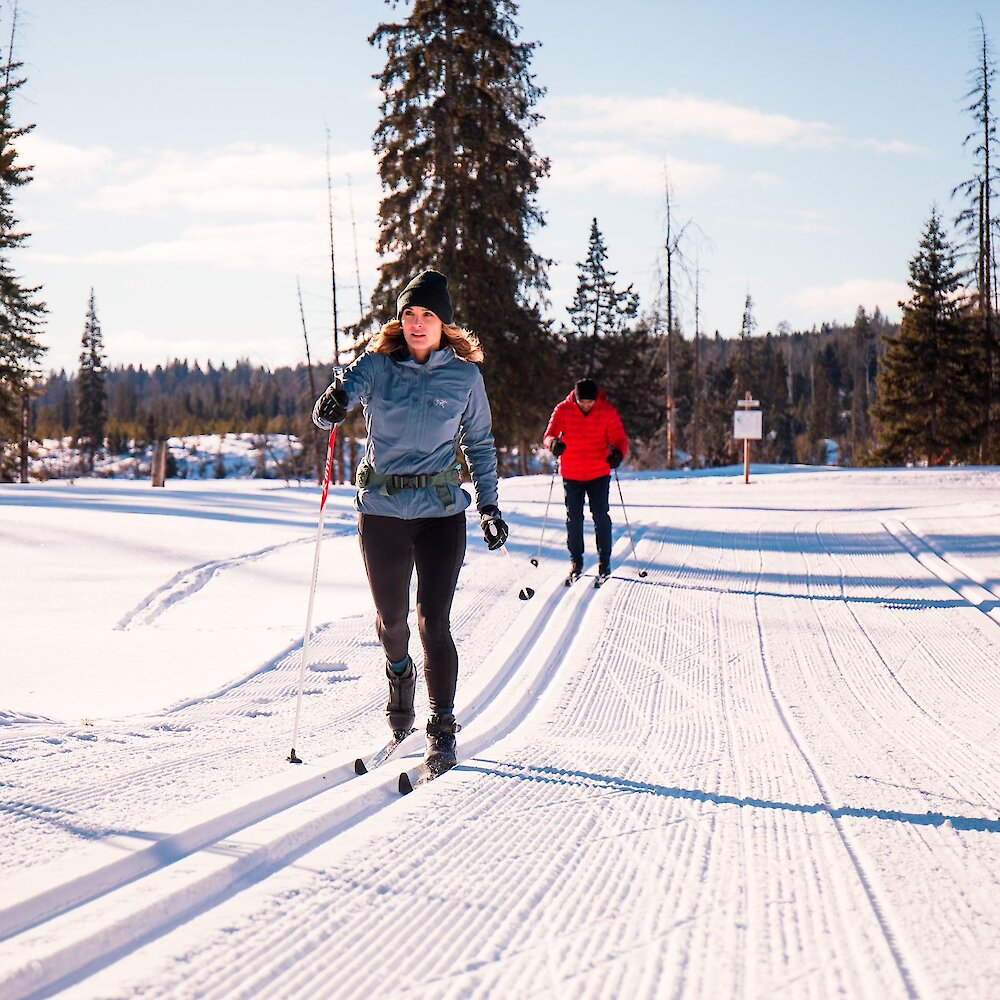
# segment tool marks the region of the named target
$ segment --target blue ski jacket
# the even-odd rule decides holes
[[[466,509],[472,503],[469,494],[458,485],[457,447],[461,447],[471,473],[480,513],[485,506],[498,504],[497,463],[490,408],[479,366],[458,357],[449,345],[432,353],[423,365],[401,351],[395,356],[378,353],[364,353],[342,372],[343,387],[348,397],[348,412],[361,402],[367,431],[367,444],[358,472],[358,490],[354,505],[364,513],[410,519],[450,515]],[[425,485],[409,485],[406,480],[448,473],[448,482]],[[313,421],[327,431],[333,425],[317,415],[314,405]],[[396,482],[384,482],[385,477],[397,476]]]

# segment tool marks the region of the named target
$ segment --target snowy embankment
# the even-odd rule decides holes
[[[616,502],[615,576],[602,588],[560,586],[565,557],[557,488],[538,567],[533,569],[550,478],[503,481],[501,499],[512,526],[510,560],[485,550],[475,520],[452,619],[461,657],[459,768],[405,799],[395,792],[397,772],[420,758],[419,735],[403,762],[358,778],[352,761],[384,738],[382,661],[356,541],[349,488],[331,492],[298,749],[305,765],[287,765],[319,491],[258,482],[170,482],[165,490],[124,482],[0,487],[1,774],[0,996],[115,997],[506,996],[986,996],[1000,994],[1000,670],[1000,472],[977,470],[850,472],[758,469],[748,487],[738,474],[622,477],[637,557]],[[516,600],[521,585],[535,587],[533,601]]]

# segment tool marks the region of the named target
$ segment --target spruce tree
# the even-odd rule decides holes
[[[852,466],[862,464],[870,443],[869,412],[870,404],[868,378],[869,369],[874,351],[872,343],[872,324],[864,308],[858,307],[850,343],[852,379],[850,417],[850,458]]]
[[[586,260],[578,263],[578,283],[573,303],[566,309],[570,317],[572,330],[581,338],[620,334],[637,316],[639,300],[631,285],[619,291],[614,285],[617,272],[606,269],[607,249],[595,217],[592,221]]]
[[[745,301],[740,333],[740,348],[735,361],[734,401],[738,398],[744,398],[745,391],[760,393],[760,387],[753,384],[759,376],[754,340],[754,333],[758,325],[753,314],[753,299],[748,290]]]
[[[386,50],[386,65],[377,77],[382,93],[381,120],[373,138],[384,192],[381,204],[378,249],[383,261],[371,301],[373,319],[380,323],[395,315],[395,299],[410,275],[430,267],[448,275],[458,323],[477,332],[487,357],[483,368],[493,405],[497,440],[508,442],[537,440],[538,424],[546,415],[539,410],[537,384],[547,368],[539,342],[547,331],[538,309],[547,289],[547,261],[530,248],[529,235],[544,221],[535,201],[539,179],[548,173],[548,161],[537,155],[527,131],[539,120],[534,108],[542,93],[528,69],[535,44],[518,42],[517,5],[511,0],[416,0],[406,20],[380,24],[368,41]],[[358,330],[371,328],[365,319]]]
[[[105,384],[105,359],[102,333],[96,310],[94,291],[91,289],[83,334],[79,369],[77,379],[77,414],[76,441],[83,458],[85,471],[93,472],[95,454],[103,447],[108,408]]]
[[[967,313],[963,314],[961,296],[961,275],[956,265],[956,252],[943,230],[940,214],[934,206],[916,254],[909,264],[911,299],[902,305],[903,316],[898,336],[888,340],[878,377],[878,402],[874,412],[879,424],[879,445],[875,455],[880,462],[899,463],[922,461],[930,465],[974,458],[982,426],[983,411],[981,405],[987,381],[986,353]]]
[[[40,287],[27,286],[14,270],[11,254],[24,245],[30,234],[20,227],[13,208],[15,192],[32,180],[31,167],[18,162],[16,144],[35,126],[14,126],[12,115],[12,97],[26,80],[19,75],[22,64],[12,58],[18,8],[14,6],[7,58],[0,64],[0,438],[9,440],[17,435],[21,417],[21,409],[39,372],[39,362],[45,350],[38,339],[46,306],[36,297]]]

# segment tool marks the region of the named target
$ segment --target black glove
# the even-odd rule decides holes
[[[550,450],[554,457],[558,457],[565,452],[567,445],[561,438],[557,438],[551,443]]]
[[[607,458],[608,465],[613,469],[617,468],[621,463],[624,457],[622,452],[614,446],[610,446]]]
[[[489,550],[495,550],[504,545],[508,537],[509,531],[507,524],[503,521],[500,510],[495,505],[487,505],[481,509],[481,527]]]
[[[343,422],[347,415],[348,396],[339,377],[323,393],[316,402],[313,412],[313,422],[322,427],[321,421],[328,425],[327,429],[331,426]]]

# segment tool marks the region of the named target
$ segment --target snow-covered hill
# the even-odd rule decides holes
[[[635,552],[616,502],[615,576],[601,589],[561,586],[565,557],[558,484],[539,546],[550,477],[503,480],[500,499],[511,524],[510,559],[485,550],[475,520],[452,619],[461,657],[459,768],[404,799],[395,779],[422,751],[416,735],[403,762],[358,778],[352,761],[384,739],[382,664],[346,486],[330,493],[300,737],[301,768],[285,762],[290,747],[319,491],[276,483],[170,481],[166,490],[126,481],[0,486],[0,843],[0,996],[7,997],[821,997],[1000,996],[1000,511],[998,470],[823,471],[758,468],[746,486],[738,469],[699,475],[622,475]]]

